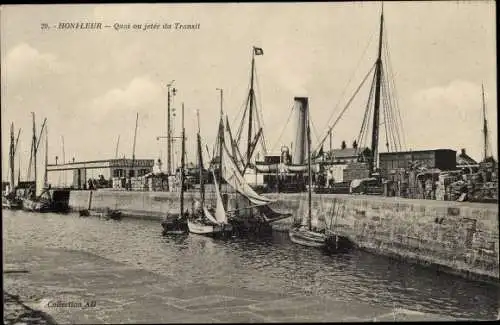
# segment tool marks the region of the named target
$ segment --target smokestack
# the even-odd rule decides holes
[[[306,133],[306,129],[308,106],[308,97],[295,97],[294,100],[295,101],[294,108],[296,119],[296,132],[294,144],[294,151],[292,159],[292,164],[304,164],[306,157],[307,142]]]

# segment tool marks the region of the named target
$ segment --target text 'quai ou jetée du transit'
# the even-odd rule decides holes
[[[108,24],[99,22],[60,22],[56,24],[41,23],[41,29],[44,30],[54,29],[59,30],[107,30],[124,31],[128,30],[141,31],[168,30],[176,30],[180,31],[185,30],[198,30],[201,28],[200,23],[185,23],[181,22],[163,23],[124,23],[116,22],[112,24]]]

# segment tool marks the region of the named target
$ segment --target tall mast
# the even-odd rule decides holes
[[[185,137],[184,116],[184,103],[182,103],[182,135],[181,156],[181,187],[180,208],[180,212],[181,216],[183,216],[184,210],[184,192],[185,174],[184,176],[185,170]]]
[[[218,88],[216,89],[220,91],[220,115],[219,132],[219,136],[218,134],[219,139],[218,143],[219,143],[219,166],[218,181],[219,187],[221,190],[222,172],[222,159],[224,140],[224,134],[223,113],[223,89]]]
[[[483,106],[482,104],[483,112],[483,125],[484,145],[484,159],[485,161],[487,157],[488,141],[488,135],[486,113],[485,103],[484,88],[483,83],[482,85],[482,100]]]
[[[15,143],[14,147],[13,156],[14,159],[13,160],[12,171],[13,169],[12,173],[14,173],[15,165],[15,158],[17,151],[21,129],[19,129]],[[18,155],[17,154],[19,163],[18,172],[18,184],[17,182],[18,186],[20,182],[20,161],[19,154]],[[14,188],[14,185],[13,186]]]
[[[35,114],[36,113],[32,112],[33,122],[33,135],[32,142],[33,140],[32,147],[32,154],[33,160],[35,185],[35,194],[36,192],[36,187],[37,181],[36,183],[37,177],[37,170],[36,153],[37,149],[36,148],[37,144],[36,133]]]
[[[167,102],[167,173],[170,175],[172,172],[171,168],[172,166],[172,148],[171,115],[171,97],[175,95],[176,91],[175,87],[171,89],[172,85],[175,80],[173,80],[168,84],[167,85],[167,91],[168,95]]]
[[[332,129],[330,129],[329,132],[329,149],[331,153],[332,150]]]
[[[374,110],[373,124],[372,131],[372,140],[371,147],[372,157],[370,169],[370,172],[373,172],[377,165],[378,146],[379,134],[379,119],[380,111],[379,113],[380,105],[381,85],[382,63],[382,49],[383,27],[383,8],[382,6],[380,25],[379,40],[378,57],[376,63],[376,78]]]
[[[11,139],[10,146],[9,154],[10,174],[10,191],[13,192],[14,188],[14,180],[15,182],[14,170],[15,166],[14,165],[15,147],[14,140],[14,123],[11,123],[10,135]]]
[[[200,193],[202,206],[203,206],[205,197],[204,185],[203,170],[203,164],[202,153],[201,142],[200,127],[199,110],[197,110],[197,120],[198,126],[197,141],[198,161],[199,167],[199,171]]]
[[[306,116],[307,120],[307,135],[308,157],[308,227],[310,231],[312,228],[311,214],[312,202],[312,183],[311,162],[311,147],[310,126],[310,122],[309,109],[307,108]]]
[[[44,186],[47,187],[48,187],[48,172],[47,168],[48,162],[48,129],[46,125],[45,128],[45,155],[44,174]]]
[[[133,144],[132,161],[132,172],[135,176],[134,170],[135,160],[135,156],[136,140],[138,124],[138,114],[137,112],[136,119],[135,127],[134,138]]]
[[[252,136],[252,124],[253,112],[254,90],[254,76],[255,54],[255,48],[253,48],[252,51],[251,72],[251,79],[249,95],[249,118],[248,131],[247,152],[247,165],[250,161],[251,150]]]

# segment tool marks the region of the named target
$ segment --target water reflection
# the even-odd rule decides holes
[[[3,211],[4,249],[8,250],[10,245],[21,245],[79,249],[111,259],[141,267],[174,278],[178,285],[200,283],[228,285],[236,287],[304,295],[323,295],[350,301],[360,301],[387,307],[395,307],[467,318],[491,318],[497,315],[498,299],[498,289],[492,286],[466,280],[417,266],[404,264],[397,261],[354,250],[347,254],[336,255],[290,243],[286,233],[277,233],[265,238],[236,238],[225,240],[217,240],[197,235],[177,235],[161,236],[161,225],[156,222],[127,219],[121,221],[105,220],[94,218],[81,218],[76,215],[31,214],[20,211]]]

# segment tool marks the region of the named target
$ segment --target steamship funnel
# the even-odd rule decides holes
[[[294,97],[294,111],[296,124],[295,125],[295,133],[294,150],[292,158],[292,164],[305,164],[307,146],[306,129],[308,106],[308,97]]]

